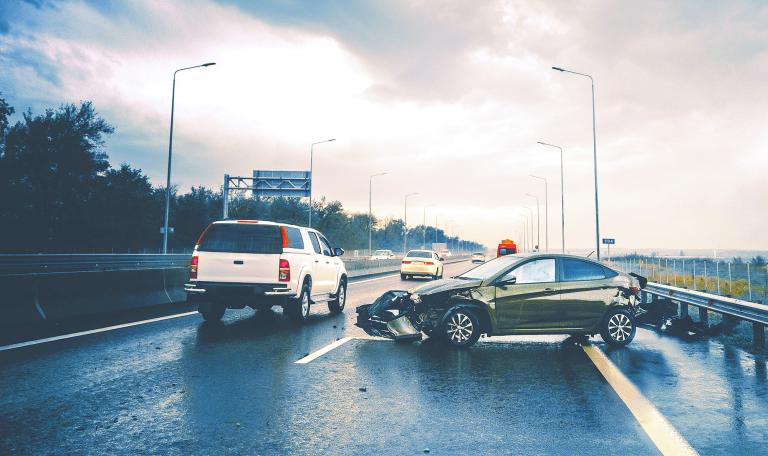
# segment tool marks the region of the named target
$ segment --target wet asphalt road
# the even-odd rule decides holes
[[[343,336],[364,336],[353,324],[355,306],[370,302],[387,289],[412,287],[416,282],[401,283],[398,275],[350,284],[346,314],[331,316],[323,304],[314,308],[310,323],[294,326],[278,312],[228,311],[222,325],[205,324],[195,315],[9,351],[0,352],[0,454],[223,454],[366,454],[370,453],[429,454],[659,454],[639,424],[580,348],[562,343],[563,337],[490,338],[465,351],[448,350],[430,341],[405,345],[375,340],[353,340],[303,366],[293,362]],[[593,340],[701,454],[760,454],[768,445],[768,402],[765,360],[709,341],[683,341],[641,330],[635,343],[622,350],[607,350],[598,337]],[[468,262],[445,267],[449,276],[469,267]]]

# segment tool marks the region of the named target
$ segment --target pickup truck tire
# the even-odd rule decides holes
[[[340,281],[338,290],[334,299],[328,302],[328,308],[331,313],[336,314],[343,312],[344,307],[346,302],[347,283],[345,278],[342,278]]]
[[[310,312],[310,299],[311,287],[309,282],[305,281],[300,294],[298,298],[290,300],[287,304],[286,309],[288,316],[292,319],[299,322],[304,322],[308,319]]]
[[[406,279],[407,281],[408,277],[406,274],[400,274],[401,278],[401,280],[405,281]]]
[[[220,321],[223,316],[225,312],[225,306],[212,302],[201,302],[198,306],[198,311],[202,316],[205,321],[210,322],[215,322]]]

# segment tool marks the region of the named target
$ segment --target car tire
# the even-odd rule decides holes
[[[470,309],[460,307],[449,310],[444,320],[441,330],[443,340],[453,347],[460,348],[465,348],[474,345],[480,337],[481,333],[480,321],[475,312]]]
[[[220,321],[223,316],[225,312],[225,306],[216,303],[210,302],[203,302],[198,305],[198,311],[206,322],[216,322]]]
[[[603,340],[608,344],[614,346],[625,346],[633,340],[636,332],[636,324],[634,316],[628,310],[618,307],[614,307],[607,312],[601,325],[600,334]]]
[[[400,274],[402,282],[403,281],[408,280],[408,276],[405,274]]]
[[[441,268],[440,271],[439,277],[437,278],[441,279],[443,278],[444,272],[444,268]]]
[[[299,322],[303,322],[307,321],[310,313],[310,299],[311,287],[309,282],[305,282],[302,287],[299,297],[290,301],[286,309],[288,312],[288,316],[292,319]]]
[[[336,294],[336,298],[328,302],[329,311],[334,314],[337,314],[343,312],[345,306],[347,295],[346,296],[347,288],[347,284],[346,279],[342,278],[339,283],[339,287]]]

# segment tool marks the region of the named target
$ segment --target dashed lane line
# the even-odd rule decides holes
[[[583,350],[628,408],[657,448],[665,456],[676,455],[699,455],[696,451],[674,427],[639,390],[610,360],[600,349],[592,345],[582,345]]]
[[[295,364],[306,364],[335,349],[346,343],[353,339],[352,337],[344,337],[302,358],[296,361],[295,360]]]

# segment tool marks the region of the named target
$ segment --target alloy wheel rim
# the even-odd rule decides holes
[[[342,285],[340,289],[338,299],[339,305],[342,309],[343,308],[345,304],[346,293],[345,292],[345,286]]]
[[[472,335],[474,328],[471,320],[465,313],[455,313],[450,319],[447,326],[447,333],[451,341],[454,341],[458,343],[464,343],[468,341]]]
[[[616,313],[610,318],[608,324],[608,332],[613,339],[620,342],[627,340],[631,333],[632,327],[632,323],[626,315],[620,313]]]

